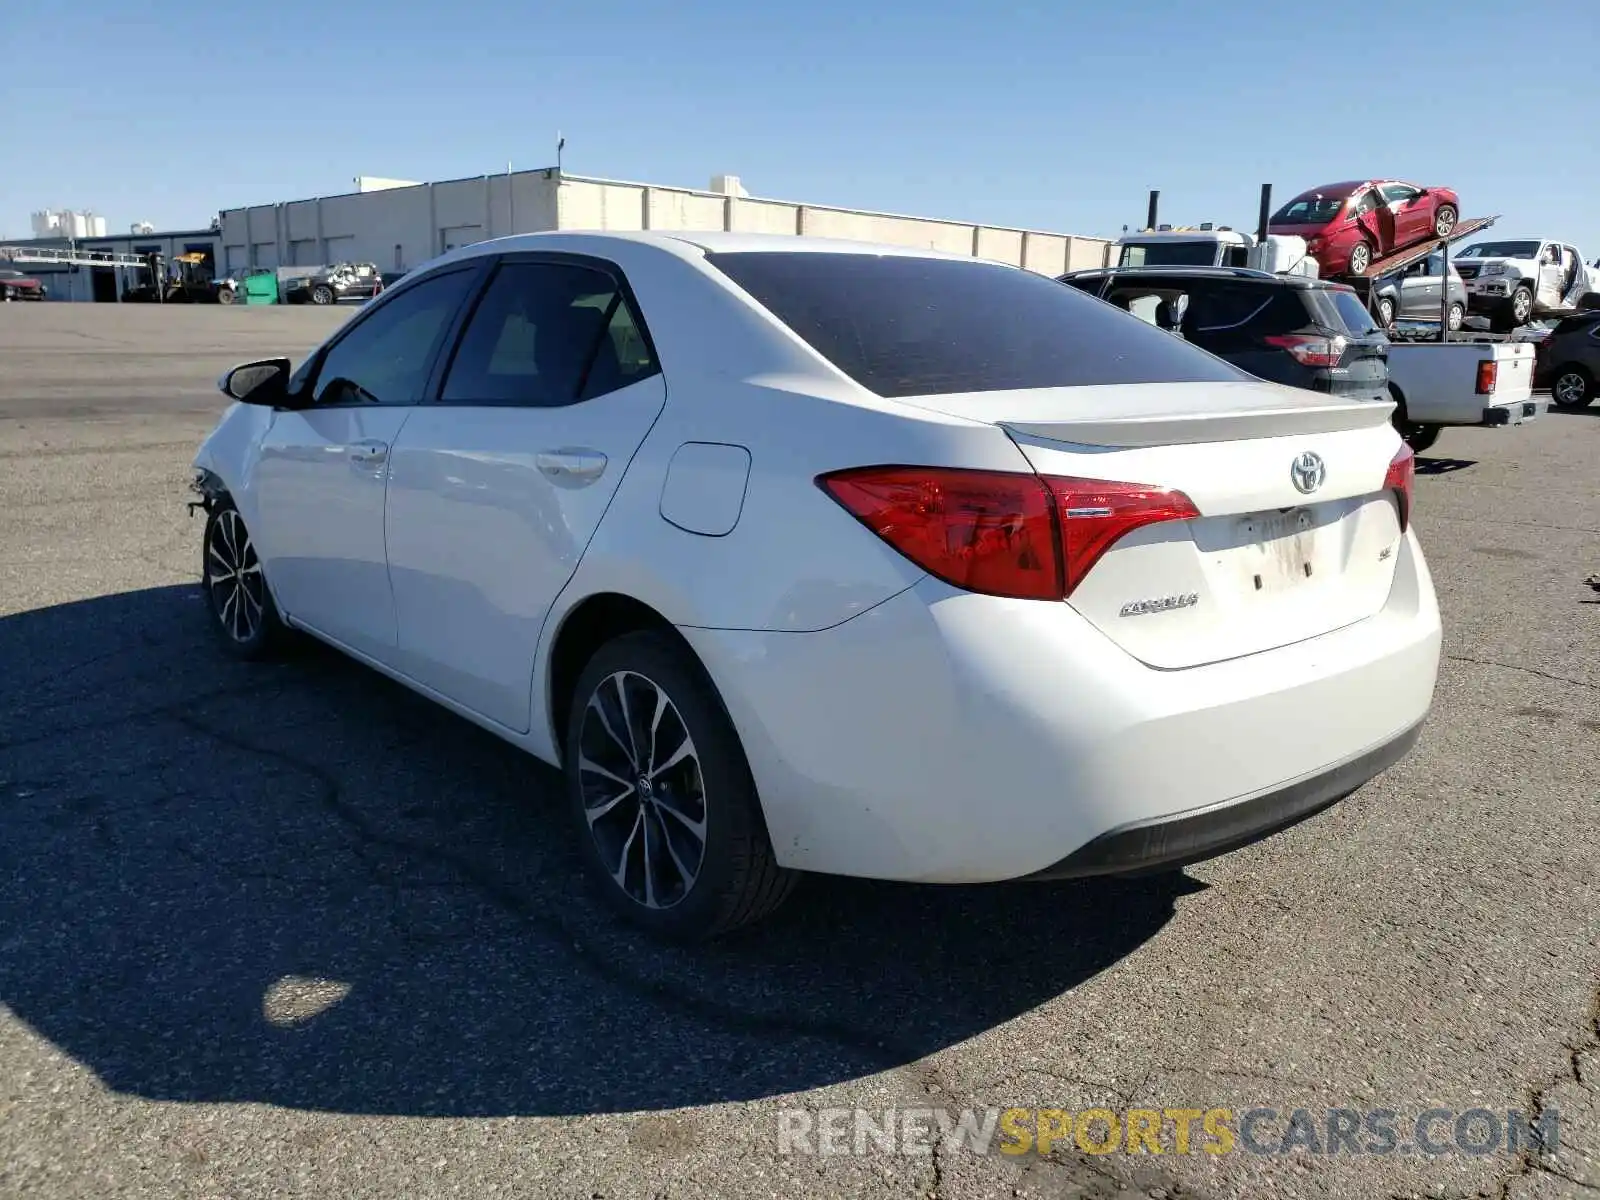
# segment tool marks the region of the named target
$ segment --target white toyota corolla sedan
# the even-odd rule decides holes
[[[1258,382],[1173,335],[1037,273],[932,251],[748,234],[557,234],[490,240],[444,255],[385,291],[298,367],[281,358],[235,367],[220,385],[235,400],[194,460],[205,509],[204,586],[212,626],[230,652],[254,659],[302,629],[564,770],[573,822],[598,885],[621,911],[662,936],[707,937],[769,913],[802,871],[948,884],[1172,870],[1272,833],[1341,799],[1408,752],[1431,705],[1440,646],[1439,610],[1410,518],[1414,464],[1383,406]]]

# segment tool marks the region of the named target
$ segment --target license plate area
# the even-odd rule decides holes
[[[1275,595],[1305,586],[1317,580],[1316,548],[1318,523],[1310,508],[1297,508],[1285,511],[1250,514],[1236,519],[1233,531],[1233,549],[1227,556],[1244,594]]]

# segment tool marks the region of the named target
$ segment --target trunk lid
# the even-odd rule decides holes
[[[1389,423],[1392,404],[1339,401],[1307,391],[1260,383],[1070,388],[919,398],[910,403],[1001,425],[1040,475],[1144,484],[1184,492],[1201,515],[1143,526],[1114,542],[1065,601],[1121,648],[1152,667],[1178,670],[1261,652],[1348,626],[1380,612],[1388,598],[1402,534],[1398,502],[1384,482],[1399,442]],[[1069,516],[1063,521],[1069,541],[1073,535]]]

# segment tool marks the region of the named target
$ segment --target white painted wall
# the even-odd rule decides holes
[[[736,196],[718,192],[564,175],[545,169],[408,186],[224,211],[220,242],[233,249],[220,256],[230,265],[279,266],[303,260],[318,264],[344,259],[375,262],[384,271],[413,269],[453,246],[514,233],[559,229],[692,231],[731,230],[885,242],[994,259],[1050,274],[1105,263],[1111,240]]]

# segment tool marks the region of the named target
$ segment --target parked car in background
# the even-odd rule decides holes
[[[311,275],[290,280],[285,289],[285,298],[287,303],[309,303],[327,305],[347,300],[367,300],[380,293],[384,287],[382,276],[374,263],[338,263]]]
[[[1444,298],[1444,254],[1437,251],[1420,262],[1374,281],[1374,304],[1379,322],[1385,328],[1391,328],[1396,320],[1440,321]],[[1452,263],[1449,280],[1449,306],[1447,321],[1449,330],[1461,329],[1468,309],[1468,295],[1466,285]]]
[[[1126,268],[1087,269],[1061,276],[1059,281],[1091,294],[1169,331],[1262,379],[1344,398],[1387,401],[1387,339],[1350,286],[1325,280],[1232,268]]]
[[[194,459],[204,507],[202,613],[228,655],[262,658],[293,628],[307,631],[566,772],[568,819],[592,884],[625,916],[664,938],[706,938],[766,915],[803,871],[935,883],[1068,878],[1170,869],[1242,846],[1331,806],[1409,752],[1432,704],[1442,639],[1437,601],[1411,519],[1414,457],[1388,424],[1390,407],[1273,386],[1073,289],[1017,267],[902,247],[767,234],[533,234],[478,242],[424,265],[351,318],[297,368],[281,357],[236,366],[221,382],[232,403]],[[1230,297],[1249,311],[1288,293],[1293,281]]]
[[[1498,239],[1471,243],[1455,254],[1455,265],[1468,287],[1470,312],[1487,314],[1493,328],[1505,332],[1538,317],[1564,315],[1577,309],[1584,294],[1597,290],[1597,279],[1575,246],[1548,239]]]
[[[47,290],[42,281],[21,271],[9,268],[0,269],[0,302],[24,301],[28,300],[41,301],[47,298]]]
[[[1293,198],[1270,218],[1269,233],[1303,237],[1323,276],[1364,275],[1373,261],[1430,238],[1447,236],[1459,221],[1459,201],[1455,190],[1392,180],[1344,181],[1310,189]]]
[[[1593,403],[1600,374],[1600,309],[1588,309],[1563,318],[1536,344],[1535,386],[1550,389],[1552,402],[1559,407],[1572,409],[1583,408]]]

